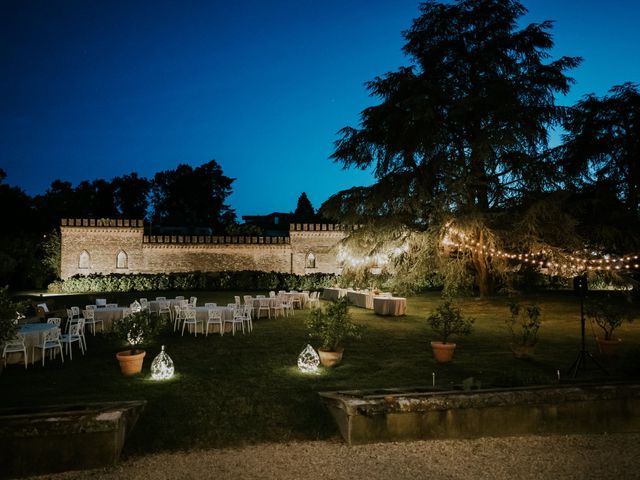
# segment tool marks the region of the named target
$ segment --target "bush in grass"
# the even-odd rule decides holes
[[[427,321],[432,329],[440,338],[442,343],[447,343],[448,338],[454,335],[468,335],[471,333],[473,324],[476,320],[472,318],[464,318],[459,307],[453,305],[452,300],[446,300],[436,307],[436,310],[427,317]]]
[[[130,347],[130,353],[133,355],[139,353],[143,344],[148,344],[158,334],[160,327],[158,322],[151,321],[149,312],[142,311],[133,313],[120,320],[114,321],[112,326],[111,335],[120,341],[128,343]]]
[[[319,308],[312,309],[306,324],[310,338],[318,340],[321,343],[319,349],[325,351],[339,351],[344,341],[350,339],[359,339],[363,330],[362,326],[353,323],[348,309],[349,303],[347,298],[344,297],[334,302],[330,302],[325,309]]]
[[[18,328],[16,320],[23,317],[28,307],[28,302],[15,302],[13,300],[8,292],[8,286],[0,288],[0,346],[5,342],[14,338],[17,334]]]
[[[196,272],[149,274],[103,274],[77,275],[64,280],[58,280],[49,285],[49,291],[53,293],[85,293],[148,291],[184,290],[216,290],[220,291],[229,290],[251,291],[280,290],[316,290],[327,287],[335,283],[335,275],[319,273],[304,275],[276,272],[248,271],[236,272]]]

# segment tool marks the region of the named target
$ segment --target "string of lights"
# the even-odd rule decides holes
[[[582,258],[572,255],[568,255],[561,260],[552,260],[550,252],[542,251],[530,253],[511,253],[498,249],[488,247],[477,242],[457,242],[447,239],[444,244],[448,246],[471,251],[479,254],[483,254],[490,257],[494,257],[518,261],[522,263],[538,266],[538,267],[570,272],[605,271],[622,271],[640,268],[639,255],[625,255],[618,257],[614,257],[607,255],[595,258]]]

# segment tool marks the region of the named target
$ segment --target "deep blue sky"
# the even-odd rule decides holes
[[[340,127],[357,124],[361,110],[376,101],[368,97],[363,83],[409,62],[401,54],[402,32],[418,14],[418,2],[411,0],[247,0],[241,1],[0,0],[0,165],[8,174],[7,182],[32,194],[43,193],[56,177],[76,184],[83,179],[110,178],[135,171],[147,177],[183,162],[196,166],[216,158],[226,175],[236,178],[229,202],[239,216],[293,210],[300,192],[306,191],[315,208],[337,190],[373,182],[368,172],[345,171],[328,159]],[[611,86],[627,81],[640,82],[640,3],[636,0],[531,0],[522,2],[530,11],[524,22],[554,20],[555,55],[583,56],[584,63],[572,73],[578,82],[563,103],[571,104],[588,92],[604,95]]]

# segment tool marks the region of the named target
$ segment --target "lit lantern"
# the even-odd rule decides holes
[[[320,360],[318,355],[311,345],[307,345],[299,355],[297,364],[300,371],[304,373],[317,373]]]
[[[132,313],[136,313],[141,311],[141,304],[136,300],[134,300],[134,302],[130,304],[130,309]]]
[[[164,349],[164,345],[162,345],[160,353],[156,356],[152,362],[151,367],[151,375],[152,379],[157,380],[161,380],[168,379],[172,377],[174,373],[174,366],[173,362],[170,357],[166,354]]]

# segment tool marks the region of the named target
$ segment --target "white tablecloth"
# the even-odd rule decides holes
[[[24,337],[24,340],[27,352],[27,359],[28,363],[41,360],[41,350],[36,348],[34,353],[33,350],[33,346],[42,343],[42,338],[45,332],[55,327],[55,325],[44,323],[34,323],[30,324],[25,324],[20,326],[19,331]],[[24,361],[21,353],[7,353],[7,364],[24,363]]]
[[[400,297],[373,297],[373,308],[375,313],[381,315],[400,316],[406,314],[406,298]]]
[[[369,309],[373,309],[373,294],[369,292],[365,292],[349,290],[347,293],[347,298],[349,299],[350,303],[357,307]]]
[[[198,333],[204,333],[206,330],[206,323],[208,319],[208,312],[209,308],[201,306],[196,308],[197,330]],[[221,306],[211,307],[211,310],[220,312],[223,321],[232,319],[234,310],[232,307]],[[209,333],[219,333],[219,329],[218,325],[213,324],[209,326]],[[225,332],[227,331],[231,331],[231,324],[227,324]],[[188,327],[186,327],[185,332],[187,331]],[[180,327],[180,328],[182,332],[182,327]]]
[[[297,292],[286,292],[282,295],[285,297],[291,302],[295,299],[299,300],[299,309],[300,308],[305,309],[309,301],[309,293]],[[294,304],[297,308],[298,304]]]
[[[340,288],[323,288],[322,298],[325,300],[332,300],[334,301],[347,295],[347,290]]]
[[[130,314],[130,308],[126,307],[117,307],[113,308],[95,308],[95,320],[103,320],[103,331],[107,332],[111,331],[112,327],[113,321],[120,320],[126,316]],[[85,327],[85,334],[88,332],[87,327]],[[99,331],[99,325],[96,331]]]

